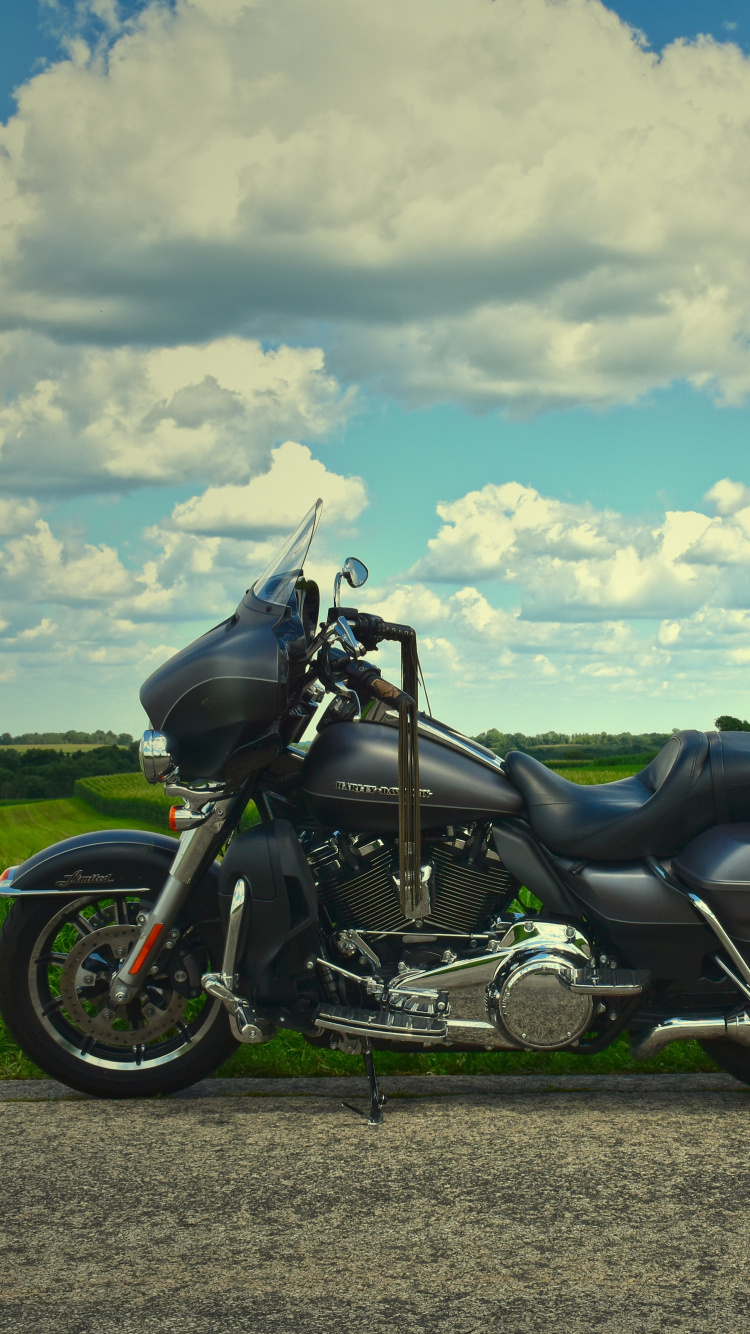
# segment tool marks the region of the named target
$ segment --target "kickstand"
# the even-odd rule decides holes
[[[380,1126],[384,1121],[383,1110],[386,1100],[386,1095],[379,1092],[372,1049],[370,1043],[366,1041],[363,1045],[363,1057],[369,1084],[370,1102],[370,1110],[367,1119],[368,1126]],[[348,1103],[342,1103],[343,1106],[364,1116],[364,1112]]]

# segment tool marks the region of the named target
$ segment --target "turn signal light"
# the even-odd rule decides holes
[[[195,811],[187,806],[172,806],[169,812],[169,827],[172,831],[180,833],[196,827],[204,822],[208,817],[210,810]]]

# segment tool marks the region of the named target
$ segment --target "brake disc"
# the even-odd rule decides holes
[[[180,1020],[188,999],[155,978],[134,1002],[116,1007],[110,1000],[109,989],[112,977],[141,933],[138,925],[109,925],[89,933],[76,943],[61,966],[60,991],[66,1011],[80,1029],[96,1041],[112,1046],[132,1047],[150,1043],[164,1036]]]

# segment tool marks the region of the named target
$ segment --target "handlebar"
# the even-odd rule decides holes
[[[397,703],[403,693],[400,688],[380,676],[372,678],[367,684],[371,694],[381,701],[388,703]]]
[[[331,607],[328,611],[326,624],[331,625],[341,617],[348,621],[355,630],[358,638],[365,646],[368,651],[372,651],[379,642],[388,641],[402,643],[408,643],[416,638],[414,629],[407,625],[387,622],[377,615],[369,613],[362,613],[358,609],[349,607]]]

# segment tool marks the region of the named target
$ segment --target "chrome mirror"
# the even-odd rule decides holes
[[[342,578],[346,579],[347,583],[353,588],[361,587],[367,581],[369,574],[367,567],[357,558],[349,556],[344,563],[341,570],[335,577],[334,590],[334,606],[338,607],[340,603],[340,590]]]

